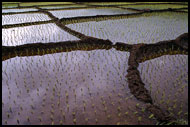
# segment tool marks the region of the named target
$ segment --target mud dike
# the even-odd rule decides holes
[[[129,10],[136,11],[136,13],[128,14],[104,15],[90,16],[86,16],[66,18],[62,18],[60,19],[56,17],[49,11],[56,10],[69,10],[67,9],[44,9],[39,6],[23,7],[17,7],[20,8],[33,8],[38,9],[38,11],[18,12],[3,13],[2,15],[9,15],[33,13],[41,13],[47,15],[52,20],[45,21],[24,23],[18,24],[3,25],[2,28],[7,29],[16,27],[29,26],[50,23],[55,23],[58,27],[72,35],[80,39],[81,40],[71,41],[55,42],[41,43],[27,44],[15,46],[2,46],[2,61],[5,61],[15,57],[42,56],[50,54],[65,52],[80,51],[106,50],[116,49],[116,51],[127,52],[131,53],[128,59],[128,68],[126,68],[127,75],[125,75],[129,86],[130,92],[138,101],[142,102],[145,106],[145,111],[151,114],[149,117],[155,117],[158,122],[162,123],[169,124],[178,124],[176,116],[170,116],[170,113],[166,110],[164,110],[156,104],[154,102],[150,94],[150,91],[145,88],[146,83],[143,83],[140,73],[138,69],[140,63],[166,55],[175,55],[179,54],[188,55],[188,33],[181,34],[180,36],[173,40],[166,40],[162,41],[152,44],[143,44],[145,43],[137,44],[127,44],[123,42],[117,42],[115,43],[109,40],[101,39],[86,35],[82,33],[76,31],[66,26],[66,25],[74,23],[79,23],[93,21],[102,21],[111,19],[115,19],[136,18],[145,15],[148,17],[152,15],[148,14],[171,12],[176,13],[187,13],[179,10],[188,9],[186,8],[174,8],[151,10],[153,9],[141,9],[121,7],[120,5],[93,5],[85,4],[86,7],[76,8],[68,8],[71,9],[82,9],[89,8],[114,7],[119,8],[125,10]],[[74,119],[72,123],[76,124],[76,119]],[[80,5],[84,5],[84,3],[75,3]],[[136,5],[143,5],[142,3],[140,4],[133,4]],[[20,123],[17,119],[17,124],[21,124]],[[7,124],[6,120],[3,124]],[[108,120],[110,117],[108,114]],[[89,122],[85,124],[90,124]],[[137,118],[140,119],[141,117]],[[120,110],[120,108],[117,109]]]

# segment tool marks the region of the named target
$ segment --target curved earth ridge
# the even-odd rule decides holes
[[[108,50],[112,48],[114,48],[119,51],[126,51],[131,53],[132,56],[133,52],[138,54],[135,54],[135,56],[138,56],[134,59],[139,63],[144,62],[144,61],[155,58],[160,57],[160,56],[170,54],[168,55],[183,54],[188,55],[188,33],[184,33],[178,37],[174,40],[171,40],[158,42],[154,44],[133,44],[133,45],[120,42],[118,42],[114,44],[109,40],[98,39],[93,37],[85,36],[85,38],[81,40],[73,41],[69,41],[59,42],[55,43],[55,42],[44,43],[40,43],[28,44],[17,46],[2,46],[2,61],[18,56],[26,56],[43,55],[61,52],[67,52],[79,50],[87,51],[99,49],[104,49]]]

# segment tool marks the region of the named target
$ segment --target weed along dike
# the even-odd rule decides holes
[[[2,2],[2,110],[2,124],[5,125],[188,125],[188,2]]]

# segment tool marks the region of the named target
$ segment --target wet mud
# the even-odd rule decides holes
[[[34,25],[46,24],[50,23],[54,23],[56,21],[52,20],[47,20],[49,21],[43,21],[35,22],[21,23],[12,25],[12,24],[8,25],[4,25],[3,24],[2,29],[14,28],[15,27],[22,27]]]
[[[39,11],[25,11],[23,12],[14,12],[2,13],[2,15],[9,15],[20,14],[33,13],[39,13]]]
[[[169,116],[169,112],[165,111],[164,111],[159,107],[155,105],[152,105],[148,104],[146,108],[146,110],[152,113],[152,115],[153,113],[157,120],[158,120],[163,123],[165,122],[166,123],[172,122],[174,123],[171,123],[175,125],[176,123],[172,121],[176,121],[177,120],[173,117]]]
[[[152,100],[150,94],[149,95],[148,90],[145,89],[144,84],[141,79],[140,76],[138,69],[137,69],[139,64],[136,60],[138,56],[137,54],[139,50],[139,48],[143,45],[145,44],[138,44],[132,47],[134,48],[131,49],[130,56],[128,62],[128,66],[129,66],[127,70],[128,73],[126,77],[127,77],[128,81],[128,84],[131,92],[138,100],[148,103],[152,103]]]
[[[93,39],[88,39],[84,40],[74,41],[69,41],[56,43],[52,42],[45,44],[44,43],[28,44],[20,46],[2,46],[2,59],[4,60],[18,56],[30,56],[43,55],[56,53],[63,52],[69,52],[79,50],[85,51],[89,51],[99,49],[104,49],[108,50],[112,48],[112,44],[109,40]]]

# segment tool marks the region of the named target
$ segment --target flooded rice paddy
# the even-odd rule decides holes
[[[65,53],[59,53],[50,55],[30,57],[18,57],[8,60],[3,63],[3,89],[8,90],[3,92],[3,100],[4,106],[3,115],[3,119],[6,119],[9,113],[10,117],[7,122],[10,124],[15,124],[17,119],[20,121],[20,124],[52,124],[53,121],[56,124],[80,124],[132,124],[139,123],[143,124],[144,119],[151,124],[155,124],[156,120],[148,120],[148,114],[145,115],[141,109],[145,108],[144,104],[140,102],[130,93],[125,76],[127,72],[123,71],[127,68],[127,60],[130,54],[126,52],[119,52],[115,50],[97,50],[95,51],[80,51]],[[141,120],[135,119],[137,117],[141,118]]]
[[[119,7],[128,8],[133,8],[142,10],[143,9],[148,9],[155,10],[166,9],[170,8],[175,9],[189,7],[186,5],[176,5],[168,4],[164,4],[164,7],[162,4],[152,5],[142,5],[138,4],[140,5],[124,5]]]
[[[144,62],[140,64],[138,69],[140,72],[142,80],[146,85],[145,86],[150,92],[153,100],[156,104],[163,108],[164,108],[170,112],[170,115],[176,115],[178,119],[183,118],[187,115],[188,111],[188,60],[187,55],[175,55],[169,56],[171,55],[166,55],[155,59]]]
[[[183,8],[188,6],[183,2],[176,4],[152,4],[151,2],[146,5],[145,4],[126,2],[104,2],[100,3],[94,2],[90,3],[80,2],[26,2],[10,3],[4,2],[2,12],[2,26],[9,25],[9,28],[3,27],[2,32],[2,124],[5,125],[109,125],[150,125],[167,124],[188,125],[188,18],[188,13],[171,11],[171,9],[159,12],[158,9],[179,8]],[[149,10],[131,10],[126,8],[129,7],[135,9],[149,9],[156,10],[150,13]],[[39,21],[46,21],[52,19],[52,23],[43,23]],[[143,100],[148,95],[150,102]],[[40,13],[33,13],[29,11],[37,11]],[[154,46],[158,48],[150,48]]]
[[[44,21],[51,20],[47,15],[38,13],[33,13],[35,14],[24,14],[8,15],[3,15],[2,18],[2,25],[9,24],[16,24],[28,22]]]
[[[54,11],[50,11],[50,13],[51,13],[58,18],[61,18],[59,19],[64,18],[75,17],[86,16],[90,16],[103,15],[107,15],[122,14],[127,14],[135,12],[133,11],[123,11],[122,9],[114,8],[107,8],[101,9],[102,8],[98,9],[83,9],[77,10],[79,9],[75,10],[66,10]]]
[[[113,42],[123,42],[129,44],[136,44],[143,43],[147,44],[154,43],[165,40],[170,40],[174,39],[180,35],[182,33],[188,32],[188,14],[182,14],[178,13],[178,14],[170,12],[164,12],[166,13],[154,14],[148,14],[141,17],[134,18],[130,18],[115,20],[110,20],[95,22],[97,21],[83,22],[85,23],[68,24],[67,26],[72,29],[76,31],[80,32],[88,36],[96,37],[102,39],[108,39],[112,41]]]
[[[26,44],[33,43],[37,43],[42,42],[40,43],[56,42],[72,40],[78,40],[78,38],[74,36],[69,34],[55,25],[54,23],[48,23],[50,24],[45,24],[32,26],[16,27],[18,28],[4,29],[2,31],[3,37],[2,42],[3,40],[3,46],[13,46]]]

